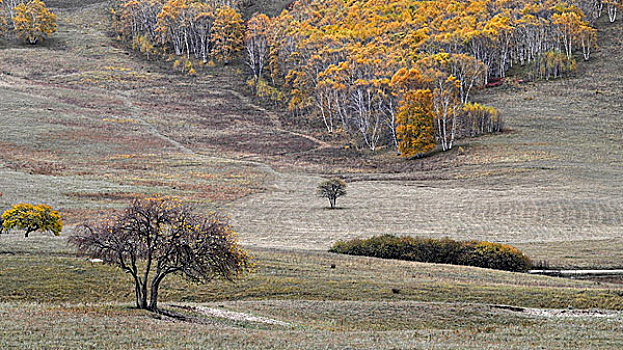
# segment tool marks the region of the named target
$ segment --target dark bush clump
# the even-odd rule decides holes
[[[510,271],[527,271],[532,265],[531,260],[519,250],[509,245],[479,241],[456,241],[449,239],[416,238],[407,236],[399,237],[391,235],[373,236],[368,239],[356,239],[348,241],[338,241],[331,247],[330,252],[354,255],[359,255],[390,259],[394,259],[423,262],[473,266]]]

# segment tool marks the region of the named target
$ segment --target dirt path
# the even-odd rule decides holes
[[[488,305],[493,310],[501,310],[516,314],[520,314],[528,316],[533,316],[549,318],[620,318],[622,315],[620,311],[596,309],[574,309],[570,308],[566,309],[555,309],[533,308],[528,308],[505,305]]]
[[[293,324],[275,319],[257,316],[246,313],[230,311],[225,309],[213,308],[197,305],[182,305],[170,304],[171,307],[194,311],[208,317],[225,319],[237,322],[256,323],[289,327],[293,326]]]
[[[260,167],[272,174],[276,174],[276,171],[268,164],[264,162],[207,155],[198,153],[169,136],[162,133],[154,125],[149,123],[143,118],[141,109],[124,93],[116,91],[112,94],[108,91],[92,87],[87,89],[80,89],[92,96],[101,96],[112,99],[120,99],[126,107],[131,112],[129,117],[139,122],[149,134],[171,145],[183,154],[206,160],[213,160],[252,165]],[[0,87],[10,88],[28,95],[33,88],[37,88],[37,82],[33,82],[20,78],[0,75]],[[53,102],[59,102],[52,97],[40,95],[39,98],[44,98]],[[57,85],[54,89],[73,91]]]
[[[302,137],[316,143],[319,147],[315,150],[327,148],[331,147],[331,145],[327,143],[312,136],[284,129],[279,117],[274,113],[254,103],[248,98],[242,94],[234,90],[230,89],[225,89],[222,91],[226,91],[239,98],[243,102],[257,110],[261,112],[266,114],[270,119],[274,125],[276,131],[286,132],[292,135]]]
[[[162,133],[154,126],[146,121],[141,115],[139,108],[137,108],[130,98],[121,94],[117,95],[132,112],[132,118],[136,119],[145,127],[150,134],[172,145],[184,154],[193,156],[194,157],[206,160],[215,160],[256,166],[273,175],[279,174],[270,165],[264,162],[240,159],[237,159],[207,155],[198,153],[174,139]]]

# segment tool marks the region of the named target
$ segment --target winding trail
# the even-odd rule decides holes
[[[216,308],[212,308],[199,305],[181,305],[171,304],[170,306],[177,308],[195,311],[205,316],[230,320],[232,321],[250,323],[257,323],[289,327],[293,326],[293,324],[286,322],[266,317],[256,316],[246,313],[230,311],[230,310]]]
[[[315,143],[319,146],[316,150],[332,147],[333,146],[326,142],[309,135],[284,129],[279,117],[274,113],[254,103],[248,98],[242,94],[232,89],[221,89],[230,93],[235,96],[243,102],[249,106],[267,115],[275,127],[276,131],[284,132],[300,137],[304,138],[311,141]]]

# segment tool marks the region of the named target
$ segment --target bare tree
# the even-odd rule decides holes
[[[224,217],[214,214],[204,217],[194,214],[192,209],[176,199],[167,197],[154,197],[135,201],[121,213],[95,225],[82,225],[70,241],[80,252],[93,258],[99,258],[110,264],[116,265],[133,277],[137,308],[158,311],[158,289],[164,278],[171,274],[178,274],[193,282],[208,282],[216,278],[231,280],[249,271],[253,265],[245,251],[240,248],[235,238],[235,234]]]
[[[325,180],[318,186],[317,191],[318,196],[328,199],[332,209],[335,208],[336,200],[338,197],[346,195],[346,183],[342,180],[338,178],[332,178],[334,179]]]

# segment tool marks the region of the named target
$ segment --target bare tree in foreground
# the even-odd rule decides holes
[[[216,278],[232,280],[251,270],[253,264],[245,251],[240,248],[236,240],[236,234],[231,228],[225,218],[213,213],[206,217],[202,217],[193,213],[192,209],[176,199],[167,197],[155,197],[134,200],[132,204],[117,216],[113,216],[95,225],[82,225],[71,239],[71,243],[77,247],[80,253],[96,258],[102,259],[106,262],[118,266],[133,277],[137,308],[158,311],[158,289],[166,275],[177,274],[193,282],[208,282]]]

